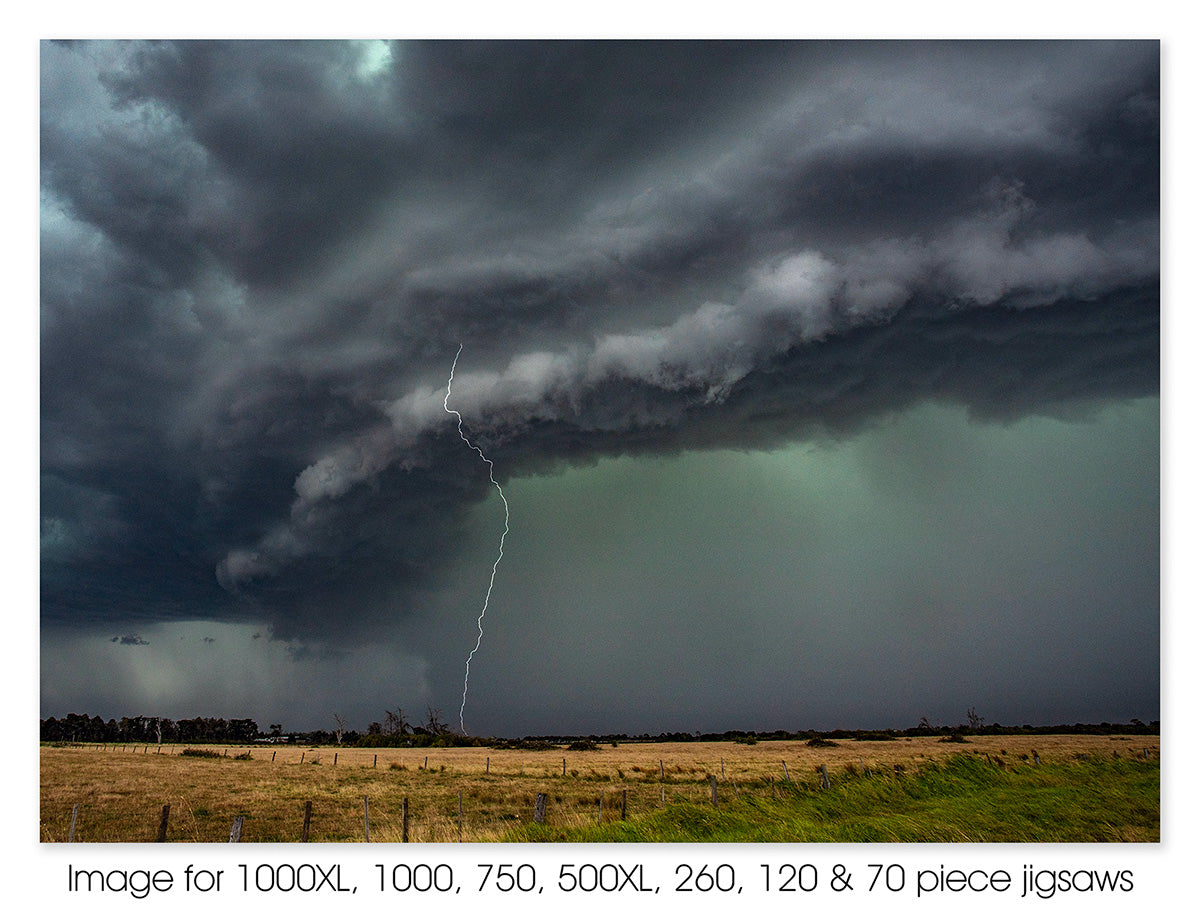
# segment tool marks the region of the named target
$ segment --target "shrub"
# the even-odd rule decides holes
[[[559,749],[558,745],[539,739],[519,739],[509,740],[501,739],[489,744],[493,749],[514,750],[547,751]]]
[[[210,758],[222,758],[220,753],[210,749],[196,748],[185,748],[180,755],[187,756]]]

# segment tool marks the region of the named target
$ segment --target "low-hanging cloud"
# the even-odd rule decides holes
[[[1155,43],[599,43],[81,42],[42,46],[42,613],[51,622],[240,618],[270,621],[277,637],[335,643],[358,642],[385,618],[412,614],[453,555],[468,510],[489,494],[441,408],[446,372],[461,341],[454,402],[502,480],[611,456],[712,448],[765,448],[809,437],[847,436],[883,414],[929,399],[966,405],[976,418],[1002,420],[1157,393],[1159,344],[1158,57]]]

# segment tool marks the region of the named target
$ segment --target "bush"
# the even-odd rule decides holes
[[[222,755],[214,750],[199,748],[185,748],[180,755],[185,756],[201,757],[206,758],[222,758]]]
[[[501,739],[489,744],[493,749],[512,750],[547,751],[559,749],[558,745],[539,739],[519,739],[509,740]]]

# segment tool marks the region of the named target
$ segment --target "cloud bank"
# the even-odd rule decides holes
[[[42,45],[41,303],[42,619],[51,626],[211,619],[269,623],[275,638],[345,647],[369,641],[383,623],[417,615],[463,544],[465,520],[491,489],[443,409],[447,372],[461,343],[454,405],[504,481],[610,457],[771,448],[812,438],[848,438],[887,414],[928,401],[964,406],[977,421],[1085,413],[1105,403],[1159,392],[1159,60],[1155,42],[679,42],[195,42],[52,42]]]

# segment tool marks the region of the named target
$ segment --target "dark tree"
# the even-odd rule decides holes
[[[398,706],[395,712],[387,709],[383,726],[383,733],[390,735],[399,736],[407,733],[411,727],[404,716],[403,709]]]
[[[427,705],[427,720],[425,724],[425,728],[427,732],[433,735],[442,735],[448,733],[449,728],[447,723],[442,722],[440,710]]]

